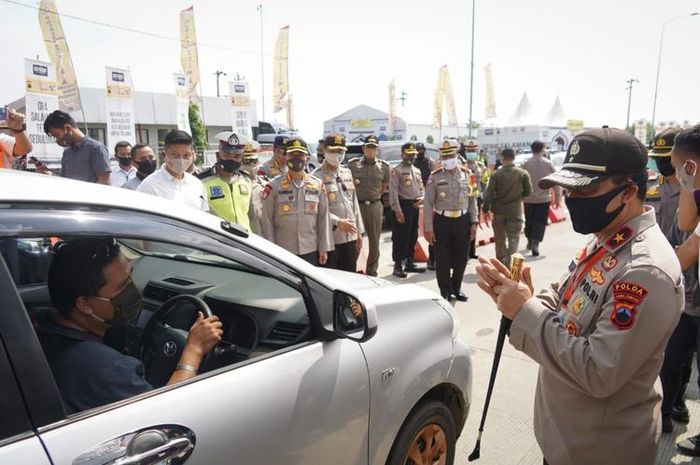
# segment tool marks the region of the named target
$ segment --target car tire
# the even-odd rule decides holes
[[[387,460],[387,465],[410,465],[437,464],[452,465],[454,461],[455,450],[457,438],[455,423],[450,410],[445,404],[439,401],[429,401],[416,406],[403,424]],[[426,453],[426,447],[432,447],[434,452],[424,460],[415,460],[417,452],[419,456]],[[426,444],[426,440],[432,441],[432,445]]]

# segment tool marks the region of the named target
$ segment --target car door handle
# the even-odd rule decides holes
[[[196,444],[196,437],[193,431],[181,425],[168,424],[152,426],[127,433],[104,442],[84,453],[75,459],[71,465],[151,465],[162,464],[167,465],[171,463],[184,464],[192,453]]]

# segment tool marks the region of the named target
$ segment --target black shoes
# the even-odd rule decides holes
[[[662,418],[662,433],[671,433],[673,430],[673,423],[670,415],[663,415]]]
[[[527,250],[532,250],[532,241],[529,239],[528,239],[526,247]]]
[[[671,412],[670,417],[674,420],[681,423],[688,423],[690,420],[689,412],[687,408],[684,403],[680,403],[680,404],[673,406]]]
[[[460,291],[456,293],[453,293],[454,296],[457,301],[464,302],[468,301],[468,297],[462,292]]]
[[[538,256],[540,255],[539,250],[539,243],[535,241],[532,241],[530,249],[532,253],[532,256]]]
[[[395,263],[393,273],[394,276],[401,278],[406,278],[407,276],[406,272],[403,269],[401,264],[399,263]]]
[[[696,435],[685,440],[677,444],[676,446],[679,450],[679,451],[685,455],[696,457],[700,457],[700,435]]]
[[[405,272],[420,273],[424,273],[426,270],[426,268],[420,267],[414,264],[413,260],[409,258],[406,262]]]
[[[448,293],[441,292],[441,296],[446,300],[449,302],[451,301],[451,295],[452,294]]]
[[[433,257],[429,257],[427,264],[427,269],[432,271],[435,270],[435,261]]]

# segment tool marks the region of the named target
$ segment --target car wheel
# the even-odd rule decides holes
[[[452,465],[454,461],[456,438],[456,430],[453,417],[448,407],[439,401],[431,401],[415,408],[404,423],[394,444],[386,465]]]

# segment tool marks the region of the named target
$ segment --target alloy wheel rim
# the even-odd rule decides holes
[[[412,440],[405,458],[403,462],[406,465],[445,465],[447,460],[447,441],[445,433],[442,427],[434,423],[425,426],[418,432]]]

